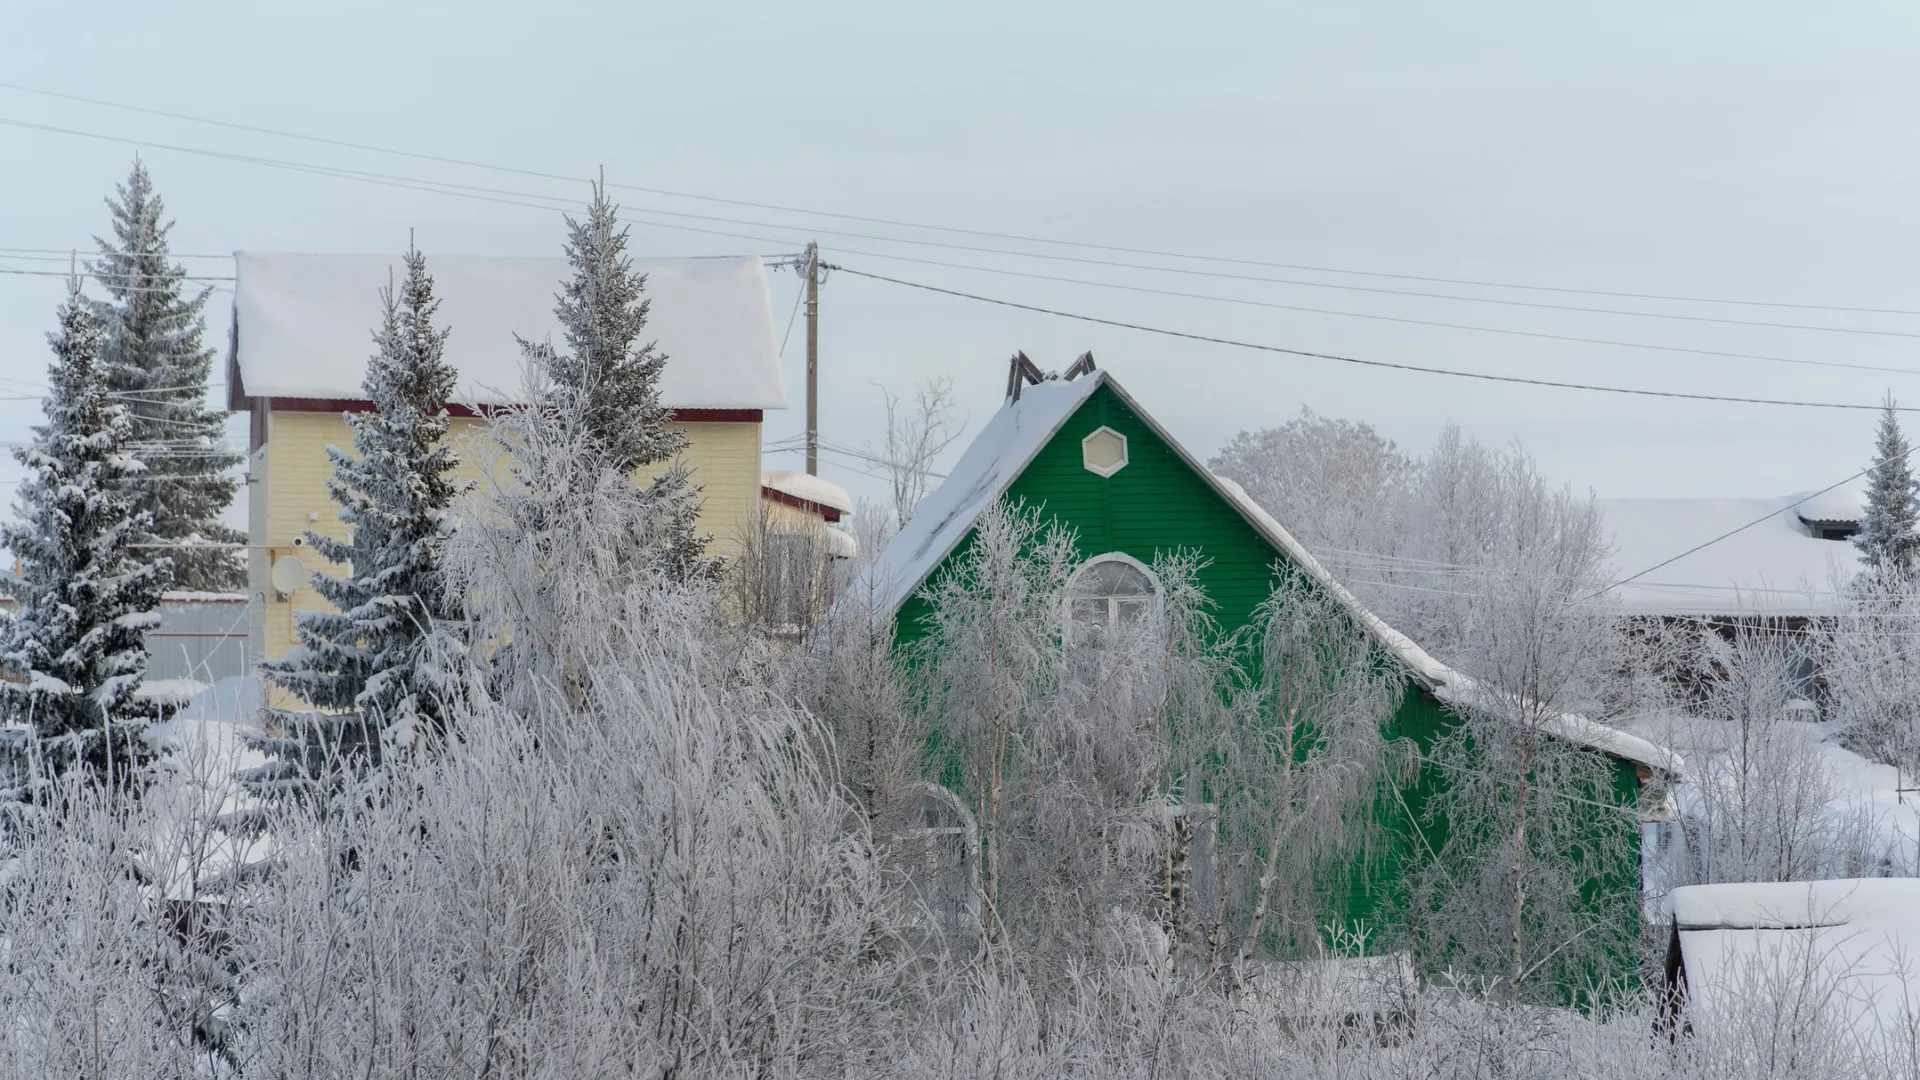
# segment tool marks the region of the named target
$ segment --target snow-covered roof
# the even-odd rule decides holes
[[[858,555],[858,545],[854,535],[828,524],[822,530],[822,538],[827,555],[833,558],[852,559]]]
[[[852,499],[845,489],[834,483],[798,470],[771,470],[762,473],[761,484],[763,488],[781,493],[795,499],[816,504],[847,514],[855,512]]]
[[[1865,514],[1867,498],[1864,488],[1842,487],[1805,497],[1797,504],[1796,513],[1802,520],[1812,522],[1859,522]]]
[[[1613,559],[1617,580],[1659,565],[1659,569],[1615,587],[1610,593],[1628,613],[1675,615],[1806,615],[1831,610],[1837,601],[1835,579],[1851,577],[1858,560],[1851,543],[1814,537],[1801,519],[1803,502],[1829,513],[1846,505],[1830,493],[1810,500],[1804,495],[1763,498],[1636,498],[1599,500],[1605,527],[1617,547]],[[1699,545],[1707,545],[1664,566],[1660,563]]]
[[[943,482],[924,497],[872,567],[887,614],[897,611],[963,537],[979,513],[1001,496],[1038,451],[1106,378],[1106,372],[1099,371],[1071,381],[1051,381],[1025,387],[1019,398],[1000,409],[969,445]]]
[[[1369,610],[1236,482],[1211,473],[1127,394],[1107,372],[1099,370],[1070,381],[1052,380],[1024,388],[1018,399],[1005,405],[984,427],[940,485],[921,502],[910,519],[879,556],[872,569],[877,594],[887,599],[881,610],[891,617],[963,538],[979,513],[1003,495],[1030,461],[1098,387],[1106,384],[1195,472],[1236,508],[1265,538],[1339,600],[1349,613],[1419,681],[1444,702],[1464,706],[1474,703],[1480,693],[1469,678],[1443,664]],[[1678,776],[1684,765],[1679,755],[1633,735],[1577,716],[1563,715],[1554,720],[1554,734],[1569,741]]]
[[[245,396],[345,400],[363,399],[361,383],[381,314],[380,290],[406,272],[399,255],[236,253],[234,362]],[[635,261],[635,268],[647,274],[645,293],[651,304],[646,334],[669,357],[661,381],[661,401],[674,408],[783,409],[786,402],[765,272],[759,257]],[[437,321],[451,331],[446,354],[459,372],[455,401],[464,404],[506,404],[514,402],[522,383],[522,354],[515,337],[564,343],[553,303],[570,271],[562,257],[427,256],[440,302]]]
[[[1688,1019],[1697,1031],[1719,1022],[1737,1023],[1743,1007],[1767,1008],[1779,995],[1791,994],[1796,1002],[1820,1002],[1834,1010],[1826,1019],[1849,1027],[1858,1040],[1910,1039],[1909,1021],[1920,1019],[1920,878],[1880,878],[1756,884],[1749,883],[1685,886],[1669,894],[1685,970]]]

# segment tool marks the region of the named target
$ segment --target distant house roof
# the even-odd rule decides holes
[[[1683,991],[1687,1021],[1697,1030],[1709,1025],[1740,1022],[1743,1008],[1765,1009],[1786,999],[1798,1004],[1823,1003],[1833,1011],[1824,1019],[1849,1027],[1856,1038],[1902,1048],[1911,1038],[1911,1023],[1920,1022],[1920,878],[1877,878],[1784,883],[1699,885],[1676,888],[1669,896],[1675,925],[1668,966],[1675,988]]]
[[[1815,537],[1808,523],[1844,523],[1857,520],[1863,498],[1855,491],[1837,491],[1810,498],[1800,495],[1765,498],[1640,498],[1598,500],[1607,529],[1616,547],[1613,562],[1618,580],[1656,566],[1652,571],[1615,587],[1611,593],[1629,613],[1672,615],[1808,615],[1833,610],[1838,598],[1834,585],[1851,577],[1857,566],[1857,552],[1849,542]],[[1665,565],[1658,565],[1698,545],[1706,545]]]
[[[854,512],[853,501],[845,489],[836,484],[798,470],[770,470],[762,473],[761,484],[764,495],[777,501],[819,514],[827,520],[838,520],[840,516]]]
[[[1001,496],[1060,428],[1103,384],[1109,387],[1199,477],[1229,502],[1264,538],[1331,593],[1366,631],[1399,660],[1413,678],[1444,702],[1469,706],[1482,694],[1471,679],[1443,664],[1369,610],[1281,525],[1234,482],[1209,472],[1103,369],[1071,380],[1050,380],[1026,387],[987,423],[940,485],[925,498],[869,570],[888,616],[894,614],[962,540],[978,516]],[[1677,776],[1684,770],[1680,756],[1639,737],[1568,713],[1554,719],[1554,734],[1571,742]]]
[[[233,408],[246,408],[246,397],[344,401],[364,399],[361,383],[381,314],[380,290],[405,273],[399,255],[242,253],[236,253],[233,350],[229,393]],[[646,334],[668,357],[661,384],[662,403],[677,409],[777,410],[787,407],[764,268],[758,257],[635,261],[635,268],[647,274],[645,293],[651,304]],[[522,353],[515,337],[564,345],[553,302],[570,270],[562,257],[427,256],[440,304],[437,321],[451,330],[446,354],[458,371],[457,404],[513,404],[522,384]]]

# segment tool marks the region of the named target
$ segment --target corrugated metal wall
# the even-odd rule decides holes
[[[213,599],[163,599],[159,608],[160,624],[146,636],[150,657],[147,679],[190,679],[210,684],[224,677],[246,675],[247,604],[243,595]]]

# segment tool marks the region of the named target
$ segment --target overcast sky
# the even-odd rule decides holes
[[[585,177],[696,195],[1009,234],[1322,268],[1295,270],[1033,244],[620,190],[636,253],[651,256],[787,252],[816,237],[831,262],[1004,299],[1214,336],[1410,365],[1695,393],[1870,404],[1888,390],[1920,407],[1920,317],[1468,286],[1363,273],[1696,298],[1919,311],[1920,9],[1908,4],[1493,4],[889,4],[579,3],[80,4],[8,0],[0,40],[0,82],[260,127],[580,178],[572,182],[390,157],[0,89],[0,250],[0,268],[59,270],[61,258],[19,249],[86,248],[107,223],[102,200],[138,149],[130,143],[18,127],[21,122],[152,144],[143,153],[175,219],[175,250],[401,251],[411,227],[426,253],[557,254],[559,213],[508,203],[586,195]],[[1208,455],[1236,430],[1284,421],[1302,408],[1363,421],[1417,450],[1450,418],[1486,441],[1520,440],[1555,478],[1604,496],[1784,493],[1828,485],[1868,463],[1872,416],[1860,412],[1647,399],[1383,370],[1159,337],[924,293],[839,274],[823,288],[821,333],[824,437],[858,447],[879,440],[880,392],[950,375],[976,430],[998,405],[1006,358],[1018,348],[1053,369],[1087,349],[1194,450]],[[0,273],[0,378],[42,385],[58,278]],[[234,161],[205,151],[499,190],[485,200]],[[1862,371],[1392,322],[1358,315],[1902,370]],[[800,430],[804,338],[797,329],[784,355],[793,409],[768,416],[769,442]],[[929,246],[910,239],[1286,280],[1256,282]],[[910,262],[883,255],[1254,301],[1235,304]],[[1690,316],[1683,320],[1359,291],[1353,287]],[[0,439],[24,439],[38,404],[0,401]],[[775,318],[783,327],[800,282],[787,273],[773,279]],[[861,494],[880,486],[830,460],[823,472]],[[224,360],[227,293],[208,312]],[[1846,328],[1869,333],[1728,324],[1700,318]],[[191,259],[195,272],[228,275],[230,261]],[[666,228],[670,221],[746,238]]]

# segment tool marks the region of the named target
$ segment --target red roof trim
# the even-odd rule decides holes
[[[804,499],[770,487],[763,486],[761,490],[763,498],[807,512],[818,514],[827,522],[837,522],[841,520],[842,515],[839,509]]]

